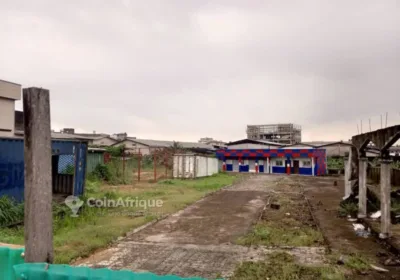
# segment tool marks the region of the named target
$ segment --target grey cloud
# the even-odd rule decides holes
[[[398,1],[293,1],[289,4],[281,1],[178,1],[75,1],[59,2],[43,1],[3,1],[0,17],[6,21],[0,27],[0,68],[1,78],[19,82],[25,86],[38,85],[51,89],[53,123],[93,130],[109,132],[129,131],[133,136],[172,139],[195,140],[203,135],[228,140],[245,137],[245,124],[252,123],[296,122],[303,125],[306,136],[320,141],[334,136],[339,139],[350,137],[355,132],[347,125],[371,117],[378,118],[380,113],[391,112],[391,122],[400,122],[398,105],[400,101],[398,75],[400,68],[400,5]],[[321,127],[329,129],[329,125],[335,128],[335,134],[322,134]]]

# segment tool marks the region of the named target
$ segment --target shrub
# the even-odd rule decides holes
[[[101,180],[108,181],[110,181],[112,176],[108,165],[102,164],[98,164],[95,168],[92,173],[95,177]]]
[[[22,222],[24,218],[24,204],[22,203],[18,203],[14,200],[6,196],[2,196],[1,198],[0,196],[0,226],[7,226],[15,223]]]

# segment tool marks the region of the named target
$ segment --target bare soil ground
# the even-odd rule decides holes
[[[400,279],[400,267],[385,267],[383,264],[390,254],[374,237],[365,238],[357,236],[354,231],[352,223],[338,216],[338,206],[344,194],[344,182],[342,178],[338,177],[299,177],[295,179],[301,184],[304,189],[305,193],[309,200],[313,209],[313,214],[318,222],[320,228],[329,244],[330,248],[344,254],[358,254],[368,259],[373,263],[390,271],[389,273],[381,274],[373,271],[369,271],[368,275],[355,275],[353,279]],[[338,185],[334,187],[334,181],[337,181]]]

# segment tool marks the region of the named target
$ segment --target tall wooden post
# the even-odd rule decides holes
[[[165,172],[165,178],[169,177],[168,176],[167,174],[168,168],[168,160],[167,153],[164,149],[164,156]]]
[[[156,183],[157,179],[157,169],[156,171],[157,167],[156,160],[157,160],[156,158],[156,154],[157,150],[156,149],[153,155],[154,156],[153,159],[154,175],[154,180]]]
[[[141,159],[142,155],[141,154],[140,149],[139,147],[138,160],[138,182],[140,182],[141,164]]]
[[[122,156],[123,164],[122,168],[123,170],[123,182],[125,185],[125,168],[126,170],[125,165],[125,147],[122,152]]]
[[[52,214],[52,180],[51,161],[52,157],[50,115],[49,90],[37,88],[32,88],[23,89],[24,126],[24,152],[25,174],[25,215],[24,219],[25,231],[25,262],[42,262],[53,263],[53,237]]]

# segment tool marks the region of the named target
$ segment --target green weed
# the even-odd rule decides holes
[[[343,280],[346,278],[338,268],[330,266],[305,266],[295,263],[294,258],[286,252],[279,252],[269,255],[267,261],[251,262],[245,262],[236,268],[232,280],[262,280],[266,279],[273,280],[298,280],[302,279],[313,280],[327,279],[334,280]]]
[[[0,227],[9,225],[17,223],[23,221],[24,217],[24,204],[22,203],[18,203],[12,199],[6,196],[2,196],[1,198],[0,196]]]
[[[298,227],[300,226],[289,227],[290,224],[297,225],[296,221],[292,219],[284,219],[279,223],[270,221],[266,222],[262,222],[256,225],[251,232],[243,237],[237,238],[239,239],[235,242],[240,245],[250,246],[253,245],[276,246],[312,246],[324,243],[323,242],[323,236],[319,231],[310,227]]]

